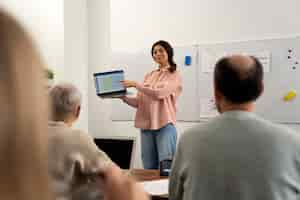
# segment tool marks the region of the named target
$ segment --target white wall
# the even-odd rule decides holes
[[[75,123],[75,127],[88,131],[88,66],[88,31],[87,8],[87,4],[86,0],[64,0],[64,24],[65,32],[64,36],[65,50],[65,74],[63,78],[64,81],[70,82],[75,85],[79,89],[82,94],[83,99],[82,100],[81,115],[80,113],[79,120]]]
[[[112,50],[125,50],[129,51],[139,49],[143,47],[150,47],[153,42],[159,39],[165,39],[177,45],[187,45],[191,44],[223,41],[242,40],[285,36],[300,33],[300,0],[294,0],[277,1],[271,0],[184,0],[153,0],[149,1],[133,0],[111,0],[111,28]]]
[[[133,52],[145,48],[150,48],[153,42],[160,39],[164,39],[169,41],[174,45],[185,45],[243,40],[260,39],[296,35],[300,33],[300,0],[294,0],[277,1],[271,0],[243,0],[239,1],[233,0],[161,0],[142,1],[138,0],[111,0],[111,46],[113,51],[126,51]],[[139,131],[133,127],[133,122],[113,122],[115,129],[120,130],[118,134],[126,134],[139,137]],[[197,124],[195,123],[178,123],[177,128],[180,135],[185,130]],[[141,166],[140,152],[137,152],[136,159],[136,166]],[[300,126],[296,125],[289,126],[300,131]],[[107,107],[106,110],[109,114],[111,108]]]
[[[86,0],[28,0],[24,1],[16,0],[1,0],[0,6],[14,15],[21,21],[32,35],[37,44],[48,67],[54,70],[55,74],[55,82],[64,81],[71,82],[77,86],[83,94],[83,105],[81,115],[75,126],[83,129],[88,130],[88,105],[87,101],[88,97],[88,89],[87,78],[88,74],[87,49],[87,11]]]
[[[114,135],[114,128],[110,119],[110,109],[106,109],[111,107],[109,100],[101,100],[96,94],[93,76],[94,73],[102,71],[109,69],[111,51],[110,40],[110,0],[87,0],[88,16],[88,72],[88,95],[89,101],[88,99],[90,109],[88,118],[89,120],[89,131],[94,137],[106,135]]]
[[[20,0],[0,0],[0,6],[12,14],[16,16],[18,20],[22,22],[34,38],[41,52],[48,67],[54,70],[56,80],[61,80],[64,75],[64,31],[63,0],[53,0],[49,1],[33,0],[20,1]]]

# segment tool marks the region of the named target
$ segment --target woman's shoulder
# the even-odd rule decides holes
[[[179,75],[180,77],[181,71],[178,69],[176,69],[173,73],[178,76]]]
[[[171,73],[171,77],[172,75],[173,77],[181,79],[181,74],[180,70],[176,69],[177,70],[173,72],[169,72]]]

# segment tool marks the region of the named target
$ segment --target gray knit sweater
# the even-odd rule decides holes
[[[230,111],[222,114],[204,125],[197,126],[189,130],[180,138],[170,178],[170,183],[169,200],[293,200],[300,199],[300,135],[288,128],[271,123],[257,116],[253,113],[240,111]]]

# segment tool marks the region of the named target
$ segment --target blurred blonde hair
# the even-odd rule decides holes
[[[42,69],[43,65],[40,57],[30,37],[19,23],[12,17],[0,9],[0,111],[1,115],[0,122],[0,199],[11,200],[19,199],[26,200],[46,200],[50,199],[47,165],[47,134],[46,130],[48,116],[46,94],[44,87],[44,74]]]

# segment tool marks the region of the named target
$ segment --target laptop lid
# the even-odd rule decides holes
[[[94,78],[96,90],[97,95],[100,96],[112,95],[115,94],[126,93],[126,88],[124,88],[120,81],[124,80],[124,71],[122,70],[116,70],[114,71],[113,71],[97,73],[94,74]]]
[[[98,148],[105,152],[111,159],[113,161],[117,164],[123,169],[129,169],[133,167],[134,155],[136,143],[136,138],[134,137],[98,137],[93,139]]]

